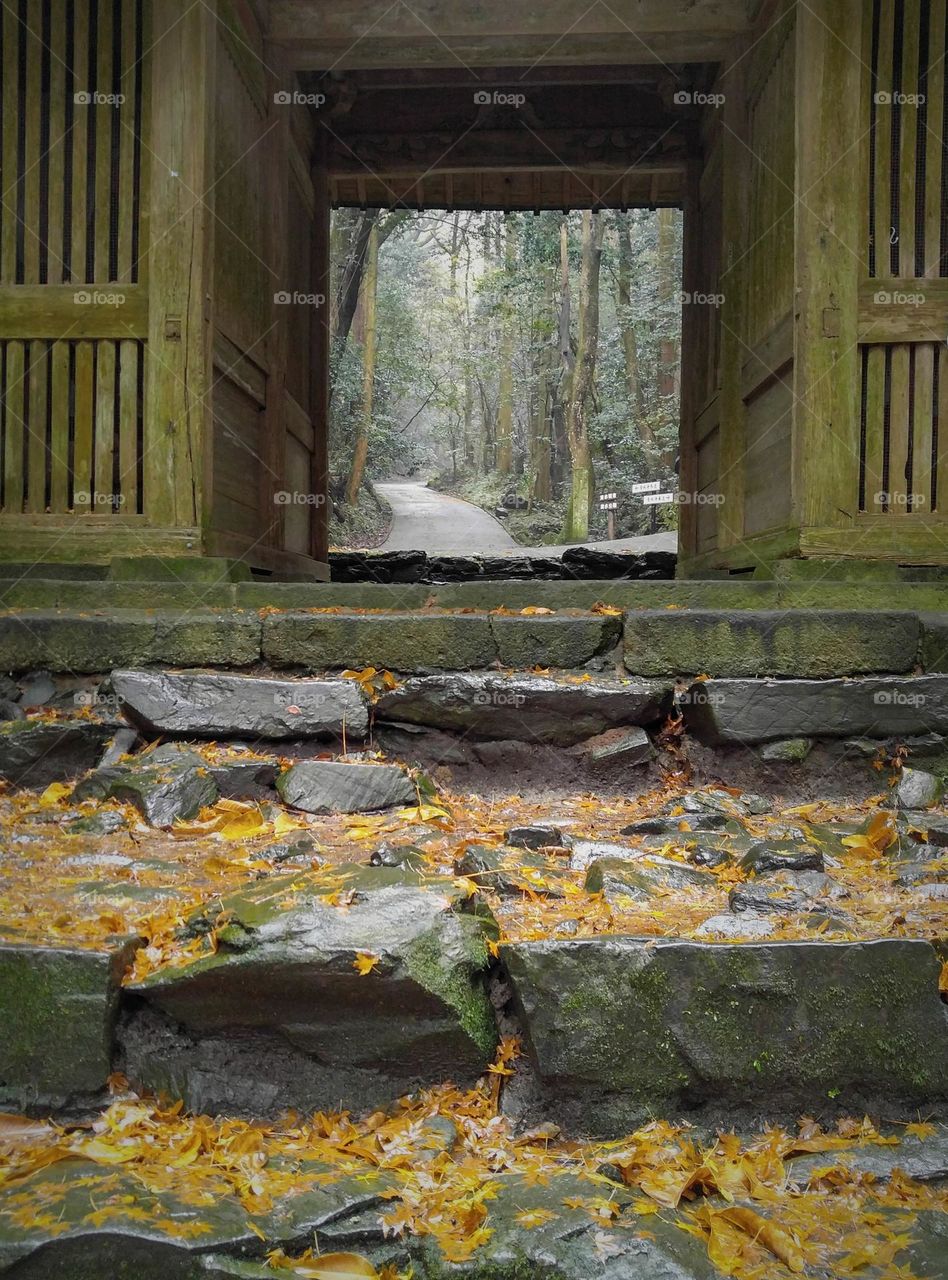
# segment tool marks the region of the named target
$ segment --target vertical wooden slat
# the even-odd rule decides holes
[[[142,147],[137,178],[139,187],[138,198],[139,213],[138,226],[137,261],[133,264],[135,277],[140,284],[148,285],[149,257],[148,253],[150,218],[150,165],[148,152]],[[139,136],[144,140],[151,138],[150,126],[151,98],[147,82],[150,71],[146,74],[145,65],[150,66],[150,58],[147,64],[138,66],[136,87],[141,101]],[[139,41],[143,50],[149,50],[151,36],[149,18],[151,9],[146,5],[141,14]]]
[[[73,470],[74,478],[74,509],[84,513],[90,510],[89,497],[92,486],[92,459],[95,394],[93,360],[93,342],[81,341],[76,344],[75,355],[74,390],[75,409]]]
[[[909,410],[910,397],[909,380],[910,349],[909,344],[901,343],[892,347],[890,399],[889,467],[888,491],[890,496],[890,514],[901,515],[906,511],[905,499],[907,492],[905,470],[907,458],[910,427]]]
[[[874,14],[863,23],[862,58],[862,80],[861,99],[866,113],[865,128],[861,133],[856,161],[856,171],[860,184],[860,204],[862,211],[864,236],[858,249],[865,263],[864,276],[869,277],[876,275],[878,260],[877,247],[874,242],[876,212],[874,194],[875,137],[878,130],[878,110],[871,99],[875,89],[873,60]]]
[[[119,345],[119,379],[120,387],[118,431],[119,441],[120,492],[122,497],[121,515],[136,514],[138,495],[138,394],[139,348],[137,341],[122,341]]]
[[[11,340],[7,345],[5,405],[4,477],[3,500],[4,511],[9,514],[21,513],[23,506],[23,468],[25,343]]]
[[[115,399],[116,377],[115,344],[109,340],[100,340],[96,345],[96,386],[94,464],[94,482],[93,491],[95,502],[93,513],[97,515],[110,514],[111,508],[107,503],[107,496],[114,492],[113,475],[115,440]]]
[[[900,206],[899,251],[900,275],[913,278],[916,272],[915,254],[916,240],[916,160],[919,108],[911,101],[907,100],[901,105],[900,150],[900,168],[898,177],[900,188]],[[905,99],[917,98],[920,28],[920,0],[911,0],[903,7],[902,90]]]
[[[875,259],[876,276],[882,278],[891,277],[890,256],[890,236],[892,225],[891,161],[892,157],[891,141],[893,44],[895,0],[881,0],[878,48],[877,75],[875,89],[877,95],[890,95],[889,104],[876,103],[874,212],[876,247]]]
[[[132,282],[132,256],[135,172],[134,167],[135,139],[134,133],[136,88],[139,71],[135,62],[136,30],[136,4],[125,2],[121,9],[121,58],[120,91],[126,99],[119,109],[121,123],[119,148],[118,215],[118,260],[117,281]]]
[[[913,463],[910,492],[915,495],[910,510],[928,516],[931,512],[933,402],[933,388],[935,349],[932,343],[922,343],[915,346],[914,405],[912,431],[913,453]]]
[[[885,351],[885,346],[873,345],[868,350],[865,471],[865,511],[879,513],[883,511],[883,505],[874,499],[884,488],[883,448],[884,444]]]
[[[110,280],[110,232],[113,116],[117,107],[101,102],[92,109],[96,139],[95,166],[95,263],[93,279],[99,283]],[[113,27],[112,0],[98,0],[97,53],[96,88],[101,95],[110,95],[113,91]]]
[[[34,4],[27,9],[28,31],[26,42],[26,79],[24,103],[26,118],[26,142],[24,162],[24,192],[25,200],[23,222],[24,283],[39,283],[40,242],[39,227],[42,89],[42,48],[39,6]]]
[[[936,510],[940,512],[948,511],[948,343],[939,343],[937,347],[939,364],[938,427],[937,472],[937,491]]]
[[[88,206],[87,199],[87,152],[90,123],[94,118],[92,106],[75,103],[71,133],[72,155],[72,206],[70,260],[72,281],[79,283],[87,281],[86,263]],[[87,0],[77,1],[73,6],[74,18],[73,79],[75,95],[91,92],[88,73],[89,41],[89,7]],[[77,478],[76,487],[80,487]]]
[[[945,46],[946,11],[948,7],[946,0],[932,0],[930,25],[927,94],[927,127],[925,213],[925,277],[938,277],[940,272],[942,204],[942,175],[945,162],[943,134],[945,78],[945,60],[943,54]]]
[[[20,114],[18,99],[19,93],[18,60],[17,50],[19,29],[15,7],[7,3],[2,10],[4,54],[3,94],[2,103],[3,114],[2,227],[0,234],[0,280],[5,284],[16,283],[16,253],[17,231],[16,210],[17,198],[17,124]]]
[[[48,154],[47,282],[60,285],[64,280],[63,245],[65,199],[65,73],[66,39],[65,13],[54,3],[50,35],[50,127]]]
[[[69,459],[69,427],[70,353],[69,344],[64,341],[57,341],[52,346],[52,371],[50,413],[51,423],[51,462],[50,511],[56,513],[68,512]]]
[[[28,393],[29,397],[27,450],[28,456],[28,479],[26,499],[26,511],[35,514],[43,512],[45,507],[48,406],[47,380],[48,372],[48,344],[46,340],[34,340],[29,345]]]

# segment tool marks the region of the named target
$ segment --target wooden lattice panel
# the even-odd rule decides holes
[[[28,0],[3,7],[0,19],[0,95],[3,111],[0,157],[3,193],[0,218],[0,494],[3,514],[136,515],[142,511],[142,417],[147,299],[141,269],[142,146],[144,13],[141,0]]]
[[[897,517],[941,516],[948,500],[948,447],[948,227],[948,81],[944,72],[948,45],[948,0],[874,0],[867,39],[869,72],[866,108],[869,122],[865,268],[860,297],[861,393],[859,508],[864,513]]]
[[[144,367],[144,344],[136,340],[59,340],[35,339],[0,341],[0,491],[3,513],[118,515],[134,515],[142,512],[142,415]]]

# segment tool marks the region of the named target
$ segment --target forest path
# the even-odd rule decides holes
[[[379,550],[419,550],[435,553],[470,554],[515,551],[519,546],[497,519],[478,507],[459,498],[432,490],[420,482],[394,481],[375,484],[376,490],[392,507],[393,521],[389,535]]]
[[[459,498],[430,489],[424,483],[415,481],[391,481],[375,483],[376,491],[392,505],[393,521],[389,536],[378,550],[420,550],[435,554],[442,553],[476,555],[486,553],[516,552],[541,556],[557,556],[567,549],[566,545],[555,546],[523,547],[515,541],[499,521],[479,507]],[[677,551],[677,535],[671,531],[657,534],[600,541],[591,544],[602,550],[636,552],[651,550]]]

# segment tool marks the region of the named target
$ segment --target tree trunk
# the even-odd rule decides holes
[[[659,298],[662,314],[662,323],[667,325],[676,294],[680,289],[676,235],[675,210],[661,209],[658,213],[658,246]],[[670,427],[676,426],[680,355],[678,343],[674,337],[666,335],[661,339],[659,357],[659,391],[663,416]],[[666,450],[662,462],[669,466],[677,450],[673,446]]]
[[[631,227],[628,215],[622,215],[617,220],[618,254],[617,297],[617,318],[619,324],[624,357],[628,395],[638,435],[647,458],[652,461],[655,449],[654,436],[646,416],[643,390],[639,367],[638,346],[638,337],[632,312],[631,291],[633,252]]]
[[[592,498],[592,477],[588,430],[588,409],[594,381],[599,329],[599,281],[603,231],[603,221],[600,215],[586,210],[582,217],[582,257],[577,325],[576,357],[572,369],[566,422],[571,464],[570,498],[564,528],[564,541],[586,541],[589,531],[589,515]],[[561,234],[561,260],[566,257],[566,233],[565,224]]]
[[[361,300],[364,327],[363,350],[363,390],[352,462],[346,490],[346,501],[351,506],[355,505],[364,472],[368,449],[369,432],[372,419],[375,369],[377,349],[377,330],[376,325],[379,237],[377,222],[372,225],[367,248]]]
[[[514,349],[514,309],[511,295],[516,231],[513,219],[508,214],[506,218],[504,249],[504,289],[501,316],[502,331],[501,339],[498,402],[496,471],[505,477],[511,473],[513,461],[512,441],[513,429],[513,371]]]
[[[533,469],[532,498],[538,502],[549,502],[552,497],[552,478],[551,473],[553,433],[554,429],[553,414],[552,376],[556,350],[551,336],[544,344],[540,353],[536,397],[536,429],[532,461]],[[554,290],[554,277],[552,270],[546,276],[545,313],[548,317],[553,312]]]

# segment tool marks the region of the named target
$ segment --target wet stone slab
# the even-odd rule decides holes
[[[895,939],[856,943],[784,942],[719,945],[610,936],[586,940],[525,942],[502,947],[530,1051],[552,1119],[581,1131],[613,1136],[637,1122],[648,1109],[696,1109],[707,1103],[819,1107],[830,1089],[856,1109],[882,1097],[916,1104],[933,1103],[948,1094],[948,1014],[938,995],[940,964],[930,943]]]
[[[368,711],[356,681],[342,679],[306,680],[282,680],[223,674],[119,670],[112,673],[111,686],[129,719],[152,734],[181,734],[208,738],[249,737],[280,739],[334,736],[345,732],[361,739],[368,730]]]
[[[405,722],[465,733],[482,739],[503,739],[571,746],[619,725],[645,726],[659,721],[671,698],[671,685],[653,681],[618,680],[592,676],[587,680],[521,675],[506,676],[487,672],[457,673],[411,678],[380,698],[375,711],[377,721]]]

